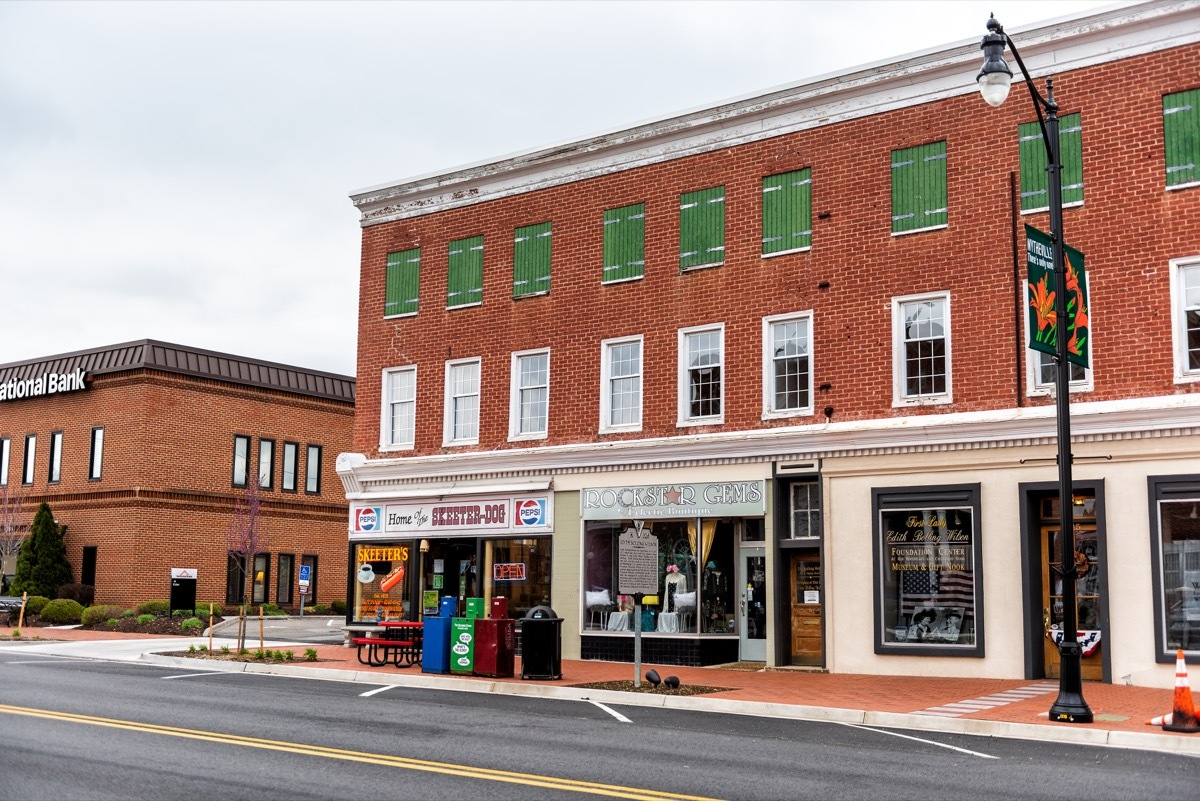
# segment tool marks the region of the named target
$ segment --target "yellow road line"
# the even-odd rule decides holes
[[[170,736],[363,763],[537,787],[643,801],[715,801],[710,798],[540,775],[508,771],[312,745],[305,745],[245,736],[29,708],[0,704],[2,713]]]

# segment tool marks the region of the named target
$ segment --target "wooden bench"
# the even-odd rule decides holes
[[[413,666],[421,661],[421,640],[417,638],[407,640],[378,637],[356,637],[351,640],[358,648],[357,658],[360,663],[372,666],[384,666],[390,662],[399,667]]]

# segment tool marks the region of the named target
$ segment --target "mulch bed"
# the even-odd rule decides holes
[[[576,688],[606,690],[676,696],[691,696],[728,691],[732,688],[684,684],[674,689],[668,688],[661,684],[656,687],[647,681],[642,681],[640,687],[635,687],[633,680],[622,680],[570,685]]]

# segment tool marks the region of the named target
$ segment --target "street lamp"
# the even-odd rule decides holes
[[[1072,461],[1070,437],[1067,280],[1063,238],[1061,173],[1058,108],[1053,98],[1053,78],[1047,77],[1045,98],[1035,87],[1014,43],[993,15],[987,22],[988,33],[981,42],[985,60],[976,80],[981,94],[989,106],[998,107],[1008,97],[1013,75],[1003,56],[1006,45],[1012,51],[1034,103],[1047,155],[1050,231],[1055,282],[1056,348],[1056,403],[1059,488],[1060,536],[1062,540],[1063,638],[1060,644],[1060,678],[1059,695],[1050,709],[1050,720],[1064,722],[1091,723],[1093,715],[1082,695],[1081,649],[1077,636],[1077,577],[1073,513]]]

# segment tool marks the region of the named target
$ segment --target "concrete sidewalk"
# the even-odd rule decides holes
[[[759,716],[820,720],[914,730],[961,733],[1153,750],[1200,756],[1200,734],[1176,734],[1145,724],[1149,719],[1172,711],[1173,690],[1085,682],[1084,696],[1096,719],[1092,724],[1050,723],[1046,712],[1057,696],[1057,681],[829,674],[791,670],[753,670],[643,665],[643,671],[653,666],[662,676],[677,675],[683,684],[721,688],[718,692],[689,696],[597,690],[577,685],[633,679],[633,664],[590,661],[563,661],[563,679],[555,681],[521,681],[519,658],[515,678],[503,679],[421,673],[420,668],[368,667],[357,662],[357,649],[340,646],[266,641],[269,649],[291,648],[302,661],[307,648],[315,648],[319,660],[276,665],[162,656],[209,643],[207,638],[160,637],[88,630],[42,628],[25,632],[44,639],[24,642],[0,642],[0,653],[18,652],[67,657],[174,664],[196,670],[248,672],[364,683],[600,701],[609,704],[666,707]],[[215,650],[232,641],[220,638],[213,640]],[[248,648],[257,649],[257,638],[248,639]]]

